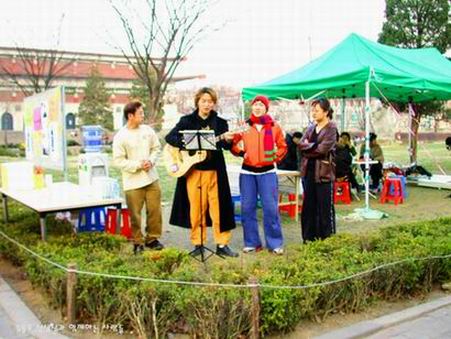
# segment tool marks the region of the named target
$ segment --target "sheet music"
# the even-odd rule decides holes
[[[186,150],[216,150],[216,139],[214,130],[184,130],[179,132],[183,134],[183,138]]]

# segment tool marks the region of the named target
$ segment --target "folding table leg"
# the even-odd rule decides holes
[[[8,223],[9,219],[8,210],[7,200],[7,196],[4,194],[2,194],[3,213],[4,219],[5,224]]]
[[[39,213],[40,222],[41,236],[42,241],[46,241],[46,225],[45,221],[46,213]]]

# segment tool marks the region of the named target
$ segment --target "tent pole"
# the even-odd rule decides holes
[[[410,163],[410,162],[412,158],[413,150],[411,146],[412,144],[412,123],[414,112],[412,102],[413,101],[409,100],[408,105],[408,144],[409,162],[410,164],[408,165],[412,166],[414,164]]]
[[[246,120],[244,118],[245,110],[245,106],[242,94],[242,91],[240,91],[240,98],[241,114],[241,119],[242,121]]]
[[[365,210],[369,210],[369,168],[370,143],[369,138],[370,128],[370,124],[369,120],[370,116],[370,83],[368,80],[365,85],[365,150],[364,154],[365,168]]]
[[[344,97],[343,96],[341,103],[341,117],[340,121],[341,127],[341,132],[344,132],[345,130],[345,121],[346,123],[345,114],[345,104],[346,102]]]

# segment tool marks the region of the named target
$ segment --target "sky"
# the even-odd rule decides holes
[[[208,8],[203,22],[215,25],[222,28],[210,33],[198,42],[177,71],[175,75],[206,75],[206,79],[182,82],[179,87],[214,85],[224,85],[238,88],[264,82],[301,67],[336,45],[353,31],[371,40],[377,40],[384,18],[385,0],[219,0],[216,4]],[[54,47],[57,41],[56,32],[61,31],[59,48],[72,51],[118,53],[114,46],[126,44],[121,25],[107,0],[1,0],[0,21],[0,46],[12,46],[16,44],[27,47],[48,48]],[[129,0],[131,8],[139,13],[145,13],[140,0]]]

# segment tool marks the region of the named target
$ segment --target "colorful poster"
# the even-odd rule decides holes
[[[35,164],[47,168],[61,170],[65,170],[66,156],[66,145],[64,117],[64,87],[58,87],[35,95],[25,98],[24,103],[24,125],[26,152],[26,158]]]

